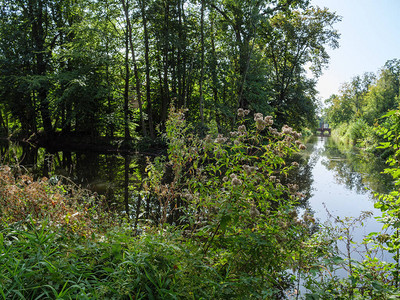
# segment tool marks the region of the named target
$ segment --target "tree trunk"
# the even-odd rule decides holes
[[[130,159],[128,155],[127,154],[124,158],[124,199],[125,209],[127,217],[128,223],[130,223],[130,216],[129,197],[129,171]]]
[[[218,103],[218,97],[217,78],[217,71],[216,73],[217,67],[217,60],[215,46],[215,42],[214,23],[214,18],[211,18],[211,38],[212,64],[211,70],[212,74],[212,86],[213,96],[214,102],[213,100],[214,106],[214,110],[215,112],[216,108],[215,104]]]
[[[145,122],[143,116],[142,106],[141,95],[140,82],[134,48],[133,44],[132,33],[132,28],[129,16],[129,2],[124,1],[126,0],[121,0],[123,7],[127,24],[127,34],[131,51],[134,70],[136,93],[139,108],[141,127],[142,125],[142,132],[144,136],[147,136],[147,132]]]
[[[149,128],[150,137],[154,139],[154,132],[153,115],[151,95],[151,88],[150,73],[149,50],[149,42],[147,24],[147,19],[144,6],[144,1],[142,0],[140,2],[142,19],[143,25],[144,34],[145,56],[145,61],[146,83],[146,93],[147,109]]]
[[[199,94],[200,102],[199,104],[200,108],[200,117],[202,126],[204,126],[204,108],[203,89],[204,69],[204,0],[202,0],[201,3],[201,12],[200,29],[200,33],[201,53],[201,67],[199,87],[200,92],[199,90],[200,96]]]
[[[168,106],[170,102],[169,95],[168,75],[169,59],[169,2],[170,1],[166,0],[164,2],[165,7],[164,16],[164,46],[163,69],[163,86],[164,94],[162,98],[161,123],[165,122],[167,118]]]
[[[183,105],[182,92],[182,45],[183,41],[182,32],[182,17],[181,0],[178,0],[178,29],[179,27],[178,34],[178,38],[179,42],[177,46],[177,59],[176,57],[177,63],[177,86],[178,84],[177,90],[178,88],[177,95],[177,106],[180,107]]]
[[[129,33],[128,32],[128,28],[126,28],[125,37],[125,76],[124,97],[124,104],[123,108],[124,114],[124,138],[126,143],[129,139],[130,141],[129,122],[129,106],[128,108],[129,100],[129,81],[130,77],[129,58],[129,46],[128,37]]]
[[[42,0],[36,0],[38,1],[29,0],[29,6],[30,14],[32,25],[32,36],[34,44],[36,60],[36,67],[35,74],[43,77],[46,75],[47,65],[45,54],[45,36],[46,34],[44,29],[43,2]],[[47,97],[47,89],[43,82],[37,91],[37,95],[39,103],[39,110],[41,114],[43,127],[45,134],[51,134],[53,130],[52,131],[52,126],[51,119]],[[37,7],[34,6],[37,2]]]

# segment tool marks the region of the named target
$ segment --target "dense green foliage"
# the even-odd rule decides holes
[[[204,257],[212,260],[217,272],[238,281],[238,289],[233,291],[232,296],[241,297],[248,295],[278,297],[293,284],[288,268],[296,268],[301,241],[307,238],[313,224],[311,217],[305,214],[303,219],[298,219],[295,206],[304,195],[297,192],[298,186],[292,184],[284,185],[280,183],[280,178],[285,176],[291,168],[297,167],[297,162],[287,166],[284,159],[304,146],[298,139],[301,135],[286,125],[279,131],[272,127],[273,122],[272,117],[257,113],[251,121],[248,110],[238,109],[239,127],[228,136],[219,135],[207,135],[203,140],[191,134],[183,113],[172,108],[167,125],[166,137],[169,145],[169,155],[165,162],[160,159],[148,165],[149,179],[147,186],[149,193],[155,193],[160,201],[159,224],[174,223],[185,229],[187,237],[196,242]],[[253,278],[251,290],[243,281],[250,273]],[[170,167],[170,178],[165,178],[167,167]],[[251,123],[246,127],[246,121]]]
[[[147,177],[141,178],[143,187],[132,217],[128,219],[123,214],[114,215],[92,194],[60,181],[42,179],[34,180],[20,169],[3,166],[0,170],[0,265],[0,297],[7,299],[53,298],[72,299],[281,299],[293,297],[309,299],[397,299],[399,283],[398,190],[387,194],[377,194],[376,206],[382,210],[383,231],[370,234],[365,240],[364,259],[355,260],[351,253],[354,246],[352,231],[371,214],[365,213],[358,218],[335,219],[335,224],[318,225],[308,211],[298,217],[297,206],[304,195],[297,192],[297,186],[283,183],[288,172],[297,166],[296,162],[287,165],[288,157],[304,146],[298,139],[300,135],[287,125],[279,131],[274,128],[272,118],[258,113],[251,117],[248,110],[238,109],[238,126],[227,136],[219,135],[216,129],[204,138],[199,138],[188,124],[183,111],[172,108],[166,123],[166,138],[169,146],[168,156],[148,162]],[[389,168],[385,171],[394,177],[398,187],[399,167],[398,159],[399,111],[394,111],[387,114],[377,133],[387,140],[381,147],[390,149]],[[383,250],[393,257],[390,261],[381,261],[375,250]],[[343,253],[336,247],[339,240],[344,241],[347,250]]]
[[[328,61],[327,47],[337,48],[339,35],[332,26],[341,19],[326,9],[311,6],[307,0],[33,0],[0,0],[0,125],[2,133],[34,138],[36,134],[52,138],[54,133],[92,137],[131,137],[138,134],[154,139],[158,131],[168,146],[167,155],[147,161],[146,174],[136,175],[134,198],[129,199],[129,187],[125,188],[125,212],[116,213],[105,199],[55,177],[34,179],[21,168],[2,165],[0,171],[0,298],[5,299],[281,299],[299,296],[300,284],[306,299],[393,299],[399,296],[400,245],[399,230],[399,111],[393,111],[399,104],[400,61],[389,60],[377,76],[368,73],[355,78],[329,99],[324,117],[344,139],[374,151],[379,141],[390,166],[385,172],[394,177],[396,189],[389,194],[377,194],[376,207],[382,210],[383,232],[371,233],[365,240],[365,258],[359,262],[352,259],[350,251],[341,254],[336,245],[341,238],[350,250],[352,228],[363,221],[368,212],[357,218],[336,219],[336,227],[318,225],[307,209],[299,216],[299,205],[305,197],[297,184],[287,183],[286,176],[299,166],[292,156],[304,146],[297,131],[315,123],[316,100],[315,81]],[[374,255],[376,248],[390,253],[393,260],[385,262]],[[131,162],[125,157],[125,178],[127,187]],[[348,271],[348,277],[335,275],[337,270]],[[314,75],[312,79],[306,76],[308,66]]]
[[[306,212],[302,218],[297,216],[296,205],[303,196],[293,184],[283,185],[279,179],[298,164],[286,165],[284,158],[304,147],[298,139],[301,135],[288,126],[283,126],[281,132],[274,128],[272,118],[259,113],[250,118],[248,110],[238,109],[238,128],[228,137],[211,133],[203,139],[191,133],[183,112],[172,108],[165,126],[169,147],[168,158],[159,158],[147,165],[148,177],[144,183],[143,199],[155,198],[153,213],[146,218],[140,212],[141,206],[136,206],[137,212],[134,228],[126,226],[124,220],[102,212],[102,208],[89,201],[91,196],[82,194],[80,203],[76,201],[77,193],[58,182],[46,180],[33,181],[26,175],[13,174],[8,166],[2,168],[1,212],[1,266],[4,271],[0,278],[3,298],[53,297],[112,298],[148,298],[173,299],[177,298],[220,299],[282,298],[297,282],[292,270],[298,270],[301,259],[301,243],[309,238],[315,220]]]
[[[58,131],[68,134],[72,132],[94,136],[132,136],[136,128],[142,135],[154,137],[156,125],[165,124],[170,104],[188,109],[188,119],[201,129],[216,121],[220,131],[229,130],[235,122],[235,113],[238,106],[273,115],[280,125],[287,123],[298,129],[302,126],[313,124],[316,106],[315,79],[305,78],[305,66],[311,66],[316,79],[328,61],[327,47],[336,48],[339,35],[332,27],[340,18],[326,9],[310,6],[307,0],[276,1],[212,0],[156,0],[152,1],[130,0],[26,0],[20,1],[0,0],[0,124],[4,132],[14,133],[17,129],[28,135],[42,130],[48,135]]]
[[[326,102],[329,106],[325,111],[325,118],[329,123],[331,127],[335,128],[335,135],[347,143],[353,143],[368,149],[375,151],[380,139],[373,129],[377,124],[388,121],[380,118],[390,110],[398,108],[400,101],[399,97],[400,87],[400,62],[397,58],[387,62],[379,72],[378,77],[371,73],[365,73],[364,75],[355,77],[348,83],[344,84],[339,94],[331,96]]]

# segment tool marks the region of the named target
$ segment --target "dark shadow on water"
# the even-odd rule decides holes
[[[150,218],[160,213],[159,201],[150,196],[144,197],[142,193],[142,180],[145,175],[145,157],[115,154],[103,154],[88,152],[80,152],[62,151],[50,152],[43,148],[35,148],[28,144],[12,144],[4,141],[0,145],[1,162],[5,164],[21,164],[36,177],[66,177],[82,187],[104,196],[110,205],[136,221],[139,217]],[[299,185],[299,191],[305,195],[299,204],[300,208],[312,211],[314,207],[310,207],[309,200],[313,195],[314,189],[324,188],[314,186],[313,170],[317,162],[321,159],[328,172],[333,172],[336,181],[350,190],[360,193],[365,193],[366,188],[380,192],[388,191],[391,187],[391,179],[386,175],[381,173],[384,168],[384,162],[372,156],[366,156],[353,149],[338,146],[332,138],[312,136],[306,141],[307,149],[302,151],[291,158],[289,162],[295,161],[299,162],[299,167],[293,169],[287,178],[282,179],[283,183],[290,183]]]

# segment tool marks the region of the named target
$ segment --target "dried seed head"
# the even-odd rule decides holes
[[[267,116],[264,118],[264,122],[268,125],[266,126],[269,126],[273,125],[273,120],[272,116]]]
[[[224,138],[222,134],[219,134],[215,140],[214,141],[215,143],[220,144],[224,143],[228,140],[227,139],[225,136]]]
[[[296,211],[294,210],[293,210],[289,212],[289,217],[291,217],[293,219],[297,219],[297,215],[298,215]]]
[[[243,165],[243,168],[245,172],[247,175],[251,175],[252,171],[253,173],[252,169],[253,170],[250,166],[246,164],[247,165]]]
[[[275,136],[279,136],[280,134],[276,128],[269,127],[269,130],[271,133],[272,134]]]
[[[184,196],[185,199],[186,197],[186,200],[191,201],[193,199],[193,195],[189,193],[186,193]]]
[[[294,192],[298,190],[299,188],[300,187],[296,184],[289,184],[287,185],[290,191]]]
[[[293,130],[292,128],[287,125],[285,125],[281,128],[283,129],[281,130],[283,134],[291,134]]]
[[[254,116],[254,121],[257,121],[257,119],[263,119],[263,114],[261,113],[255,113]]]
[[[264,130],[267,125],[267,123],[261,118],[259,118],[255,120],[256,124],[256,126],[257,130],[261,131]]]
[[[260,213],[257,208],[253,203],[250,208],[250,216],[253,218],[255,218],[259,216],[260,214]]]
[[[293,134],[292,134],[295,139],[299,139],[302,135],[302,134],[295,131],[293,131]]]
[[[233,181],[231,182],[233,186],[238,186],[242,185],[242,181],[239,179],[235,177],[231,180]]]
[[[244,112],[243,108],[239,108],[237,111],[237,115],[240,117],[244,117],[245,115],[245,110]]]

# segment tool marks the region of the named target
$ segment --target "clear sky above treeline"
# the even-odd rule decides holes
[[[365,72],[376,72],[384,65],[386,61],[395,58],[400,59],[400,0],[311,0],[312,4],[321,7],[326,7],[335,12],[344,19],[334,27],[341,33],[340,48],[329,51],[331,59],[328,68],[320,78],[317,87],[321,99],[325,100],[332,94],[337,93],[343,83],[350,81],[352,77],[363,74]]]

